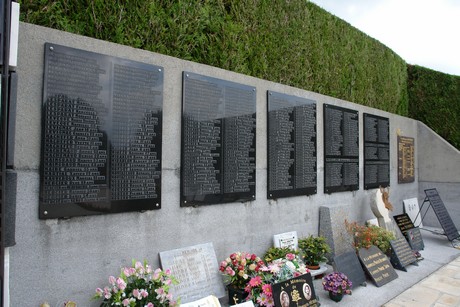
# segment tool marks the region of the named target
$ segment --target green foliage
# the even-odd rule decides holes
[[[389,255],[391,251],[390,241],[396,239],[394,233],[390,231],[380,227],[373,225],[360,225],[356,222],[351,222],[345,221],[345,225],[348,232],[353,236],[354,240],[353,244],[357,252],[362,248],[368,249],[373,245],[379,248],[385,254]]]
[[[298,239],[298,245],[300,252],[301,256],[306,264],[313,266],[319,265],[320,262],[327,260],[325,257],[327,253],[331,252],[330,246],[326,243],[326,238],[321,236],[317,237],[311,235],[308,237]]]
[[[124,1],[84,0],[74,1],[68,0],[20,0],[22,21],[62,30],[181,58],[316,92],[402,115],[408,115],[407,74],[406,63],[397,55],[385,46],[310,2],[303,0],[277,0],[273,1],[255,0],[203,0],[199,1],[173,0]]]
[[[446,74],[428,69],[423,67],[408,65],[408,89],[409,97],[411,102],[409,110],[410,117],[422,121],[454,146],[460,149],[460,77]]]
[[[297,256],[298,252],[293,250],[288,247],[281,248],[279,247],[271,247],[265,253],[263,258],[265,262],[269,263],[277,259],[286,258],[287,253],[288,254],[293,254]]]

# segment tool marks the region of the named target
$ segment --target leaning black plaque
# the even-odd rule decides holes
[[[416,227],[406,231],[405,236],[412,250],[419,251],[424,249],[424,244],[423,239],[421,235],[419,227]]]
[[[407,213],[402,214],[393,216],[397,225],[401,231],[402,234],[405,235],[407,231],[414,228],[415,227],[411,219],[410,218]]]
[[[428,189],[424,190],[426,195],[426,198],[430,203],[449,241],[453,241],[455,239],[459,238],[460,236],[457,229],[450,216],[447,210],[436,189],[434,188],[432,189]]]
[[[272,285],[272,289],[274,304],[276,306],[284,307],[289,306],[289,307],[308,306],[319,306],[316,296],[311,274],[307,273],[296,277],[292,278],[282,282],[278,283]]]
[[[189,206],[239,201],[246,201],[255,199],[255,162],[256,120],[256,91],[254,87],[249,86],[188,72],[183,72],[182,136],[181,175],[181,206]]]
[[[397,278],[398,276],[387,257],[379,248],[375,246],[371,246],[369,249],[361,248],[358,253],[359,258],[363,265],[365,269],[377,287],[379,287]]]
[[[334,269],[335,271],[344,273],[349,279],[352,283],[354,288],[358,285],[364,285],[366,281],[366,278],[361,264],[357,255],[355,251],[351,251],[334,257]]]
[[[267,198],[271,199],[276,198],[303,195],[308,195],[315,194],[317,185],[316,180],[317,176],[316,167],[316,103],[312,100],[295,96],[268,91],[267,95],[268,107],[268,132],[267,136],[268,152],[268,180]]]
[[[45,46],[43,105],[41,177],[39,216],[43,219],[95,214],[156,209],[161,208],[161,151],[163,84],[163,72],[161,67],[48,43]]]
[[[410,246],[407,241],[403,236],[397,239],[390,241],[392,251],[390,259],[391,263],[394,268],[407,272],[406,266],[413,263],[416,265],[418,265],[416,262],[417,260]]]
[[[324,175],[324,193],[329,193],[345,191],[359,190],[359,124],[358,111],[348,109],[331,105],[324,104],[324,162],[325,166]]]
[[[371,189],[389,186],[390,180],[390,176],[389,149],[390,145],[389,138],[389,119],[382,117],[365,113],[363,114],[364,136],[364,189]]]

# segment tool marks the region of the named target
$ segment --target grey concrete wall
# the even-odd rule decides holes
[[[47,300],[53,307],[59,302],[72,299],[80,306],[98,305],[89,301],[96,287],[106,286],[108,275],[118,275],[120,267],[131,264],[131,259],[146,259],[155,267],[159,265],[158,252],[212,241],[219,261],[238,249],[262,255],[271,246],[273,234],[297,230],[299,237],[318,234],[319,207],[348,204],[353,208],[352,217],[361,222],[373,217],[370,203],[375,191],[363,189],[363,157],[360,155],[360,187],[358,191],[324,195],[323,130],[323,104],[328,103],[360,111],[360,147],[363,148],[362,117],[363,112],[390,118],[391,200],[395,207],[395,214],[402,213],[402,199],[415,197],[419,190],[418,182],[401,185],[397,184],[397,132],[415,138],[417,150],[417,122],[407,118],[310,92],[183,60],[28,24],[20,23],[18,68],[19,78],[14,164],[18,185],[8,193],[17,193],[16,245],[10,248],[10,286],[11,306],[36,306]],[[164,66],[164,98],[162,188],[162,209],[157,211],[137,212],[46,220],[38,220],[41,116],[44,52],[44,42],[49,42],[160,66]],[[180,203],[181,85],[183,70],[254,86],[257,90],[256,200],[248,202],[181,208]],[[271,200],[266,200],[267,162],[267,115],[266,90],[275,91],[312,99],[317,102],[318,194]]]
[[[418,197],[420,207],[426,195],[424,191],[426,189],[436,188],[457,229],[460,229],[460,151],[440,137],[432,130],[424,124],[419,122],[418,127],[418,143],[420,147],[417,152],[419,163],[419,193]],[[436,227],[440,227],[440,224],[432,209],[428,209],[423,222],[424,225]],[[429,204],[425,204],[422,211],[425,212]]]

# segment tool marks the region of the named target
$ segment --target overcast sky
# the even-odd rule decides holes
[[[407,63],[418,65],[446,73],[460,76],[460,0],[310,0],[312,2],[349,23],[384,44],[404,59]]]

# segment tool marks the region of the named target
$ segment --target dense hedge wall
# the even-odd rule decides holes
[[[341,20],[306,0],[272,0],[203,0],[199,1],[161,0],[128,1],[84,0],[72,1],[21,0],[21,21],[32,23],[177,57],[316,92],[403,115],[408,115],[407,76],[406,63],[390,49]]]
[[[423,67],[408,65],[408,88],[410,104],[409,111],[410,117],[420,120],[426,124],[454,146],[460,149],[460,77],[446,74],[431,70]]]

